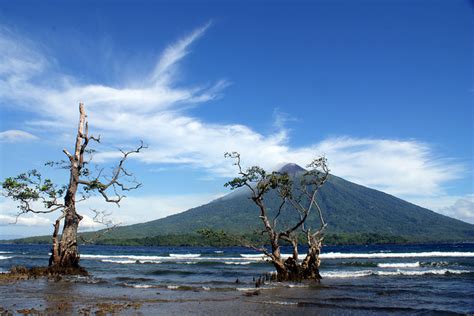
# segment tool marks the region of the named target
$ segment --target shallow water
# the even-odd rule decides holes
[[[258,303],[259,309],[253,310],[261,312],[262,303],[266,311],[287,312],[293,308],[303,312],[322,311],[383,314],[388,313],[438,312],[443,313],[474,313],[474,244],[450,244],[446,245],[370,246],[353,246],[325,247],[322,256],[321,272],[323,279],[320,284],[304,283],[267,283],[260,290],[261,296],[245,299],[246,304]],[[63,291],[67,284],[67,291],[100,295],[104,293],[149,299],[155,298],[159,290],[161,300],[188,302],[210,299],[237,299],[244,293],[255,290],[254,279],[275,269],[259,254],[248,249],[236,247],[228,248],[81,246],[81,264],[94,276],[56,284],[46,281],[17,285],[16,294],[11,292],[11,287],[0,287],[0,302],[4,305],[8,303],[6,297],[27,296],[31,293]],[[38,266],[47,264],[49,247],[44,245],[0,245],[0,271],[6,271],[13,265]],[[283,249],[287,254],[291,249]],[[29,298],[34,301],[34,294]]]

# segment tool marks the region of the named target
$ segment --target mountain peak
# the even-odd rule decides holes
[[[286,173],[290,175],[293,175],[298,173],[305,172],[306,170],[297,164],[293,163],[287,163],[282,166],[282,167],[278,169],[278,172],[282,173]]]

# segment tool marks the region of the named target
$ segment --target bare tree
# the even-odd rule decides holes
[[[329,175],[326,157],[315,158],[308,166],[308,170],[303,173],[298,181],[287,173],[274,172],[268,173],[263,169],[257,166],[250,167],[244,171],[241,165],[241,160],[239,152],[225,153],[226,157],[234,159],[240,175],[224,185],[234,189],[247,186],[251,193],[251,199],[257,206],[259,210],[259,216],[264,227],[263,233],[267,234],[271,250],[271,252],[264,247],[251,247],[263,252],[272,262],[276,269],[278,281],[299,281],[305,279],[321,280],[319,272],[320,260],[319,256],[322,245],[323,237],[326,226],[321,209],[318,204],[316,198],[317,192],[326,181]],[[265,195],[272,190],[276,191],[280,200],[279,207],[271,214],[264,201]],[[307,225],[307,221],[314,208],[319,216],[320,227],[314,230]],[[302,234],[306,240],[308,250],[303,260],[299,261],[298,245]],[[283,212],[291,212],[296,219],[286,226],[277,223]],[[281,241],[287,242],[292,245],[293,252],[291,256],[285,259],[281,255]]]
[[[54,230],[52,236],[52,252],[49,263],[50,266],[59,270],[79,267],[79,257],[77,238],[78,226],[83,217],[77,212],[76,203],[84,200],[94,193],[100,194],[106,202],[114,203],[118,205],[124,197],[124,192],[139,188],[142,184],[137,182],[133,175],[125,169],[124,163],[130,155],[137,153],[147,147],[142,143],[135,149],[128,151],[121,150],[122,157],[110,173],[104,172],[104,168],[96,168],[96,172],[92,172],[90,166],[94,151],[87,148],[91,141],[100,143],[100,136],[96,137],[89,135],[87,116],[85,112],[83,103],[79,103],[79,110],[80,116],[74,150],[72,154],[66,149],[62,149],[68,160],[57,162],[48,162],[47,165],[68,169],[70,173],[68,185],[60,187],[55,184],[49,179],[44,179],[38,171],[32,170],[14,177],[7,178],[2,184],[4,195],[18,202],[19,213],[17,217],[27,213],[43,214],[56,212],[60,214],[54,224]],[[104,216],[96,211],[95,221],[105,222]],[[32,206],[36,202],[41,202],[43,207],[39,209]],[[61,222],[63,222],[63,228],[60,237],[59,233]],[[76,199],[79,192],[80,198]]]

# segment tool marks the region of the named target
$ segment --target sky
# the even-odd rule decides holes
[[[96,162],[111,168],[117,159],[120,148],[131,149],[143,140],[149,148],[127,161],[127,167],[144,184],[139,190],[129,193],[119,209],[95,196],[77,207],[85,218],[81,224],[83,230],[102,228],[91,220],[91,208],[112,211],[112,221],[124,225],[157,219],[201,205],[229,192],[222,185],[237,173],[231,161],[224,158],[224,151],[239,151],[244,166],[259,165],[271,171],[287,161],[304,166],[319,155],[326,155],[332,173],[351,181],[388,193],[443,214],[474,223],[473,86],[474,27],[473,2],[456,0],[314,1],[41,1],[0,1],[0,179],[35,168],[58,183],[67,183],[67,171],[46,167],[43,162],[64,159],[63,148],[72,150],[78,119],[78,102],[84,102],[92,134],[101,134],[101,144],[94,145]],[[13,201],[0,196],[0,238],[50,234],[54,216],[23,216],[14,224],[17,209]]]

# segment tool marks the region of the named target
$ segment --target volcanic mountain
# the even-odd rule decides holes
[[[328,180],[320,190],[317,199],[322,209],[328,225],[327,234],[371,234],[397,236],[413,241],[474,241],[474,225],[445,216],[413,204],[391,195],[350,182],[334,175],[330,175]],[[247,234],[262,229],[256,206],[249,198],[248,188],[242,188],[207,204],[193,208],[181,213],[164,218],[144,223],[121,227],[110,233],[107,238],[116,239],[149,237],[163,235],[174,235],[194,233],[200,229],[205,228],[224,231],[235,234]],[[296,181],[306,170],[295,164],[286,164],[278,171],[286,172]],[[279,200],[275,192],[270,192],[265,198],[265,202],[271,212],[278,208]],[[281,215],[279,222],[289,225],[295,218],[294,213],[287,211]],[[309,219],[309,224],[319,226],[318,217],[314,213]]]
[[[345,236],[347,242],[351,242],[351,236],[365,235],[376,236],[391,236],[403,241],[418,242],[474,241],[474,225],[448,217],[413,204],[396,197],[343,179],[331,174],[327,181],[318,193],[317,200],[321,207],[328,226],[326,234],[336,236]],[[141,238],[155,238],[160,240],[159,244],[166,244],[172,236],[184,236],[180,239],[186,244],[190,234],[196,238],[198,230],[205,228],[224,231],[231,234],[254,234],[262,229],[262,224],[258,216],[258,209],[249,198],[249,190],[244,187],[208,203],[168,217],[144,223],[120,227],[105,234],[101,241],[108,240],[108,243],[128,244],[126,240],[133,240],[139,244]],[[295,182],[306,170],[295,164],[286,164],[278,171],[288,173]],[[275,192],[269,192],[264,198],[270,214],[278,208],[280,200]],[[280,225],[289,225],[297,219],[292,211],[288,210],[282,213],[279,219]],[[308,224],[319,227],[318,218],[314,212],[308,219]],[[36,237],[21,240],[21,242],[36,242],[40,240]],[[40,241],[49,242],[50,237],[45,237]],[[377,242],[381,239],[375,238],[372,242]],[[87,232],[83,235],[93,235]]]

